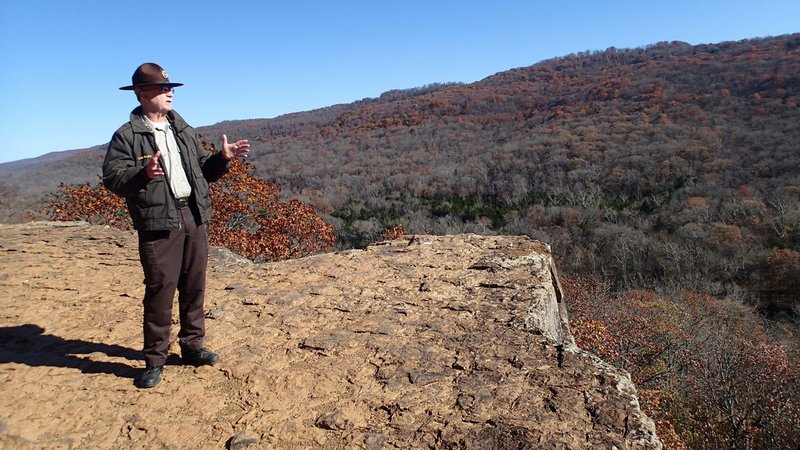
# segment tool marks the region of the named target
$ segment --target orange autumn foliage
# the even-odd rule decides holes
[[[398,224],[392,227],[387,227],[384,231],[384,239],[389,240],[397,239],[405,235],[406,231],[402,224]]]
[[[221,180],[210,184],[210,193],[214,207],[214,217],[208,228],[210,245],[225,247],[256,262],[274,261],[300,257],[320,252],[331,251],[336,241],[334,228],[319,217],[311,206],[297,200],[281,200],[279,186],[250,175],[251,165],[234,160],[230,164],[229,171]],[[60,184],[58,192],[51,197],[47,212],[51,219],[61,221],[83,220],[93,224],[109,225],[121,229],[132,229],[132,224],[126,209],[124,199],[115,195],[103,187],[101,182],[94,186],[85,183],[75,186]],[[213,147],[203,143],[207,150],[214,152]]]
[[[718,299],[706,294],[687,291],[660,293],[644,289],[613,293],[606,282],[588,277],[562,277],[561,282],[569,308],[570,326],[577,345],[628,371],[638,390],[641,404],[646,413],[656,421],[657,433],[667,449],[766,448],[794,448],[800,439],[800,394],[797,389],[800,373],[796,354],[786,342],[776,338],[768,323],[745,306],[727,299]],[[791,260],[791,252],[777,252],[773,260]]]
[[[247,172],[252,167],[246,163],[236,161],[231,164],[229,173],[221,180],[212,184],[211,195],[215,210],[215,218],[209,230],[209,238],[212,245],[223,246],[250,259],[258,261],[274,261],[300,257],[320,252],[331,251],[336,240],[334,228],[322,220],[310,205],[294,199],[283,202],[279,197],[280,189],[278,185],[254,177]]]

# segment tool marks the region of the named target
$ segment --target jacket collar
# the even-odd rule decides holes
[[[135,133],[151,133],[151,131],[146,124],[143,118],[141,106],[137,106],[130,114],[130,121],[132,128]],[[189,126],[179,114],[173,110],[167,113],[167,119],[176,132],[180,133]]]

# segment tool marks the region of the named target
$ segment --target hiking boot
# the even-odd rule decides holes
[[[161,379],[161,374],[163,369],[163,365],[157,366],[147,367],[141,375],[137,381],[137,386],[141,388],[151,388],[155,386],[160,383]]]
[[[216,364],[220,359],[219,355],[204,348],[197,350],[182,350],[182,359],[185,364],[197,366],[210,365]]]

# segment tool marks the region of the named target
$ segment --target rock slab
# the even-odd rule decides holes
[[[139,355],[142,278],[135,234],[85,223],[36,223],[0,226],[0,405],[0,448],[418,448],[661,449],[652,421],[641,412],[634,387],[628,375],[576,347],[570,333],[555,267],[547,245],[523,237],[463,235],[451,236],[409,236],[370,247],[276,263],[255,265],[223,249],[211,249],[207,296],[207,346],[222,354],[222,361],[214,367],[184,367],[175,355],[167,364],[162,383],[152,390],[136,390],[132,381],[144,364]],[[174,329],[172,350],[178,351]]]

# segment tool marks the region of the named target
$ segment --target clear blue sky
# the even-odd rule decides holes
[[[387,90],[410,88],[437,82],[473,82],[505,70],[580,51],[638,47],[662,41],[683,41],[693,44],[730,41],[800,32],[800,0],[696,0],[644,1],[640,0],[460,1],[320,1],[220,1],[0,0],[0,163],[27,158],[51,152],[105,144],[136,104],[134,94],[117,89],[129,83],[133,71],[141,62],[157,62],[169,72],[172,81],[186,83],[175,91],[175,108],[195,127],[226,120],[270,117],[378,96]]]

